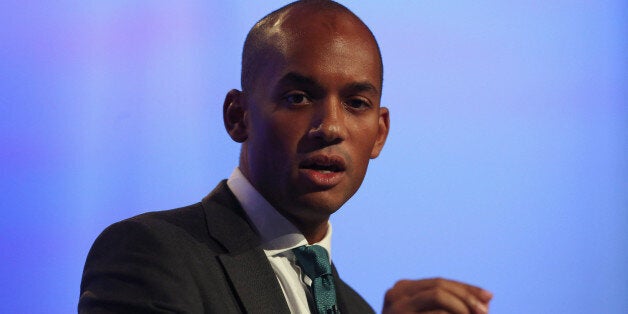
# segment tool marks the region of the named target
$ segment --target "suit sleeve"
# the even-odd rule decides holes
[[[110,226],[96,239],[88,255],[83,273],[78,309],[80,313],[148,313],[203,312],[197,290],[193,286],[194,279],[177,256],[183,254],[175,241],[169,241],[168,232],[156,226],[139,221],[127,220]]]

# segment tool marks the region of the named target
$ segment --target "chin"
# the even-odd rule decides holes
[[[332,214],[339,210],[342,206],[348,199],[348,198],[326,195],[326,191],[321,192],[316,192],[310,193],[299,198],[297,204],[297,208],[300,208],[302,212],[307,212],[309,216],[315,216],[326,219]]]

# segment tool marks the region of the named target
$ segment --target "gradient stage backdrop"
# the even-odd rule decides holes
[[[493,291],[492,313],[628,313],[628,4],[624,1],[398,1],[342,1],[368,23],[380,42],[385,64],[385,85],[382,103],[391,109],[391,135],[381,157],[373,161],[361,190],[332,219],[334,230],[333,257],[342,275],[379,311],[385,290],[400,278],[450,277],[474,283]],[[226,91],[239,87],[240,52],[246,33],[254,22],[286,1],[3,1],[0,7],[1,199],[0,252],[2,256],[0,306],[1,313],[75,313],[83,262],[93,240],[108,224],[146,211],[172,208],[197,202],[236,166],[239,146],[230,140],[222,127],[221,106]]]

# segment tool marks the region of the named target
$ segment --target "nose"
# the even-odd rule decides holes
[[[308,134],[311,139],[316,139],[328,144],[335,144],[344,140],[346,136],[346,129],[344,123],[344,109],[340,101],[336,99],[329,99],[316,105],[316,112],[313,117],[312,126]]]

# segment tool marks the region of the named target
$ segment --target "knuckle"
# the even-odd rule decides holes
[[[443,278],[441,277],[437,277],[433,279],[434,284],[439,287],[442,287],[446,282],[447,281]]]
[[[397,281],[393,287],[392,286],[391,290],[401,291],[399,292],[406,290],[407,288],[412,286],[412,282],[411,280],[403,279],[398,281]]]
[[[431,300],[436,304],[442,305],[446,300],[446,293],[444,290],[440,289],[435,289],[431,291]]]
[[[412,281],[404,279],[397,281],[392,288],[391,288],[385,293],[384,298],[385,302],[389,303],[397,300],[403,297],[406,292],[407,288],[411,286],[412,285]]]
[[[476,295],[480,295],[483,291],[484,290],[478,287],[472,286],[470,286],[469,290],[472,294]]]
[[[411,284],[411,281],[407,279],[401,279],[403,280],[399,280],[395,285],[395,287],[403,287],[407,286]]]
[[[394,289],[390,289],[385,293],[384,300],[385,304],[387,304],[391,303],[395,300],[397,299],[397,294],[395,290]]]

